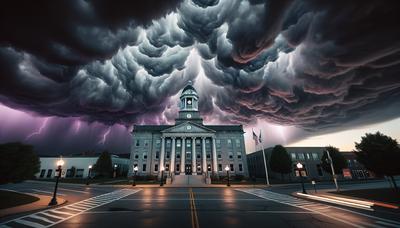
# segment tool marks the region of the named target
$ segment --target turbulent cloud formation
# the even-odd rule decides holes
[[[99,122],[107,125],[120,124],[128,126],[143,123],[164,123],[173,121],[177,111],[175,97],[189,80],[195,81],[199,89],[201,104],[200,108],[207,121],[229,123],[254,124],[257,119],[280,125],[296,126],[307,131],[332,131],[391,119],[399,116],[400,110],[400,50],[399,5],[394,1],[373,0],[360,2],[354,1],[280,0],[151,0],[140,3],[133,1],[76,1],[11,1],[3,3],[0,12],[0,102],[11,108],[35,113],[39,115],[78,119],[88,122]]]

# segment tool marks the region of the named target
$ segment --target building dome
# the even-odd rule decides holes
[[[198,98],[199,98],[196,90],[193,86],[191,81],[189,81],[182,91],[180,98],[181,102],[180,106],[181,110],[188,110],[197,111],[198,109]]]

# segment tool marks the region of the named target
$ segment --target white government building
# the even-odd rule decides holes
[[[248,178],[248,172],[244,139],[244,133],[242,125],[204,125],[198,109],[199,96],[190,82],[183,90],[180,97],[180,110],[175,125],[135,125],[132,132],[130,176],[132,173],[133,167],[138,166],[138,175],[161,176],[161,170],[165,170],[165,175],[171,176],[178,175],[207,175],[207,177],[212,175],[219,176],[227,174],[225,170],[227,166],[231,175],[241,175]]]

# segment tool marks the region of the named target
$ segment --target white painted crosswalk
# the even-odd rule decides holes
[[[23,226],[28,227],[42,228],[49,227],[62,222],[87,211],[103,205],[107,204],[125,197],[138,192],[141,189],[121,189],[94,197],[72,204],[42,211],[32,214],[8,221],[4,223],[0,224],[1,228],[15,227],[19,227]]]
[[[385,219],[354,211],[325,204],[310,201],[297,198],[289,195],[277,193],[261,189],[235,189],[238,191],[244,192],[261,198],[283,204],[288,205],[299,208],[316,213],[321,215],[341,222],[353,227],[374,227],[378,228],[387,227],[400,227],[400,222],[395,221],[393,220]],[[365,219],[359,219],[360,214]]]

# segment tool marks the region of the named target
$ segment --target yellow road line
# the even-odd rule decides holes
[[[199,224],[198,219],[196,208],[194,197],[194,194],[191,187],[189,190],[190,205],[191,215],[192,228],[199,228]]]

